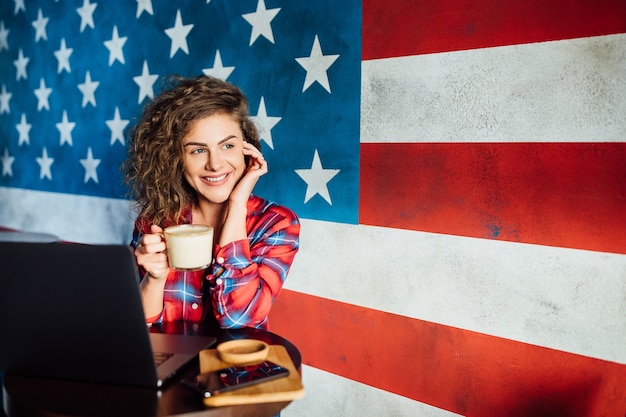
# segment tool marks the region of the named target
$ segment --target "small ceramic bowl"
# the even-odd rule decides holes
[[[262,341],[251,339],[239,339],[225,342],[218,345],[216,349],[221,360],[231,364],[245,364],[264,361],[269,353],[269,345]]]

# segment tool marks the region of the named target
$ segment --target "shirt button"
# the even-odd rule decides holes
[[[215,281],[217,285],[221,285],[223,283],[223,279],[219,278],[217,279],[215,280],[217,281]]]
[[[224,262],[224,258],[222,257],[218,257],[217,259],[217,263],[219,264],[223,264]]]
[[[194,310],[198,309],[199,305],[197,303],[193,303],[191,306],[192,309]]]

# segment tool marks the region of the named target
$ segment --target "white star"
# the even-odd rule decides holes
[[[124,130],[129,123],[129,120],[122,120],[120,117],[119,109],[117,106],[115,109],[114,118],[111,120],[106,120],[107,125],[111,131],[110,145],[113,145],[117,140],[123,145],[125,144],[124,135]]]
[[[251,46],[259,36],[263,36],[272,43],[274,43],[273,30],[272,32],[271,22],[281,9],[279,8],[271,9],[267,10],[265,4],[264,0],[258,0],[256,12],[245,14],[241,16],[252,25],[252,29],[249,46]]]
[[[36,160],[40,167],[40,179],[43,179],[45,177],[52,181],[51,166],[55,160],[52,158],[48,158],[47,150],[44,146],[43,150],[42,157],[37,157]]]
[[[24,3],[24,0],[15,0],[15,4],[14,15],[18,15],[16,14],[21,10],[25,12],[26,11]]]
[[[46,26],[50,18],[43,18],[41,7],[38,11],[38,16],[37,20],[33,21],[32,24],[36,31],[35,38],[35,42],[42,38],[45,40],[47,40]]]
[[[136,0],[137,2],[137,7],[136,18],[139,18],[143,11],[145,11],[151,15],[154,15],[153,11],[152,2],[151,0]]]
[[[29,141],[29,132],[32,127],[32,125],[27,123],[26,117],[26,113],[22,113],[21,118],[20,124],[17,124],[16,127],[19,133],[19,137],[18,146],[21,146],[24,142],[28,145],[30,144]]]
[[[180,10],[177,10],[177,13],[174,27],[165,30],[166,35],[171,38],[170,58],[172,58],[178,49],[182,49],[186,54],[189,54],[187,41],[186,37],[192,29],[194,25],[193,24],[183,25]]]
[[[82,106],[83,108],[86,107],[87,103],[91,103],[96,108],[96,102],[94,94],[99,85],[99,82],[93,81],[91,79],[89,70],[88,72],[87,70],[84,83],[78,85],[79,89],[83,95]]]
[[[13,176],[12,167],[12,163],[14,162],[15,158],[9,155],[8,149],[6,147],[4,151],[4,155],[2,158],[2,166],[3,164],[2,176],[8,175],[9,176]]]
[[[306,76],[302,92],[306,91],[315,81],[319,82],[329,93],[331,92],[327,72],[328,68],[332,65],[339,56],[340,55],[323,55],[317,34],[316,34],[311,52],[309,57],[296,58],[296,60],[306,71]]]
[[[45,82],[43,78],[40,79],[40,87],[34,91],[35,96],[36,95],[38,99],[38,103],[37,110],[39,111],[43,108],[50,110],[48,98],[52,91],[52,89],[45,86]]]
[[[8,35],[10,31],[11,30],[5,29],[4,22],[0,20],[0,51],[5,50],[9,50],[8,43]]]
[[[139,105],[145,97],[154,98],[153,85],[158,78],[158,75],[150,75],[148,67],[147,61],[144,61],[143,66],[142,72],[141,76],[137,76],[133,77],[134,82],[140,87],[138,103]]]
[[[65,69],[69,73],[72,71],[70,66],[69,59],[73,52],[73,48],[66,48],[65,38],[61,38],[60,50],[53,51],[55,56],[58,61],[57,73],[61,73]]]
[[[62,122],[55,124],[60,133],[60,146],[67,142],[71,146],[73,145],[71,133],[76,124],[76,123],[68,121],[67,113],[64,109],[62,118]]]
[[[225,81],[230,75],[235,68],[236,67],[224,67],[222,63],[220,52],[221,51],[217,50],[214,62],[213,68],[203,69],[203,73],[206,75],[215,77],[221,79]]]
[[[19,80],[21,78],[27,79],[26,65],[27,65],[30,59],[24,57],[22,49],[20,48],[18,56],[18,59],[14,61],[14,65],[16,66],[16,80]]]
[[[96,183],[98,183],[98,178],[96,170],[101,161],[100,159],[94,159],[92,154],[92,150],[89,146],[86,160],[81,158],[80,162],[85,169],[85,174],[84,181],[86,184],[90,178]]]
[[[109,50],[109,66],[111,66],[115,60],[117,60],[124,65],[125,61],[122,49],[127,40],[127,37],[119,38],[118,33],[117,26],[114,26],[112,35],[112,39],[103,43]]]
[[[87,25],[93,29],[94,27],[93,15],[94,11],[97,6],[97,3],[90,4],[89,0],[84,0],[83,6],[76,9],[81,18],[81,22],[80,31],[82,33]]]
[[[0,114],[6,113],[10,113],[10,111],[9,102],[13,94],[6,91],[6,87],[3,83],[2,87],[2,91],[0,94]]]
[[[337,169],[324,169],[322,165],[316,148],[314,155],[313,161],[310,169],[300,169],[295,171],[307,184],[307,188],[304,203],[308,202],[311,198],[317,194],[321,195],[331,206],[332,204],[327,184],[332,178],[341,171]]]
[[[266,142],[271,149],[274,149],[271,131],[271,129],[283,118],[279,117],[275,117],[267,116],[266,108],[264,100],[264,97],[261,97],[259,108],[257,116],[251,117],[251,118],[259,128],[260,138]]]

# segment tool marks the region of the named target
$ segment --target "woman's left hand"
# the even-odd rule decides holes
[[[268,166],[267,162],[260,151],[251,144],[243,141],[243,152],[244,156],[249,158],[249,160],[246,172],[235,187],[230,196],[231,203],[241,202],[245,205],[251,193],[259,178],[268,172]]]

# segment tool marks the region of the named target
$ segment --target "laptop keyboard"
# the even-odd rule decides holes
[[[153,352],[154,360],[156,366],[158,366],[174,355],[173,353],[163,352]]]

